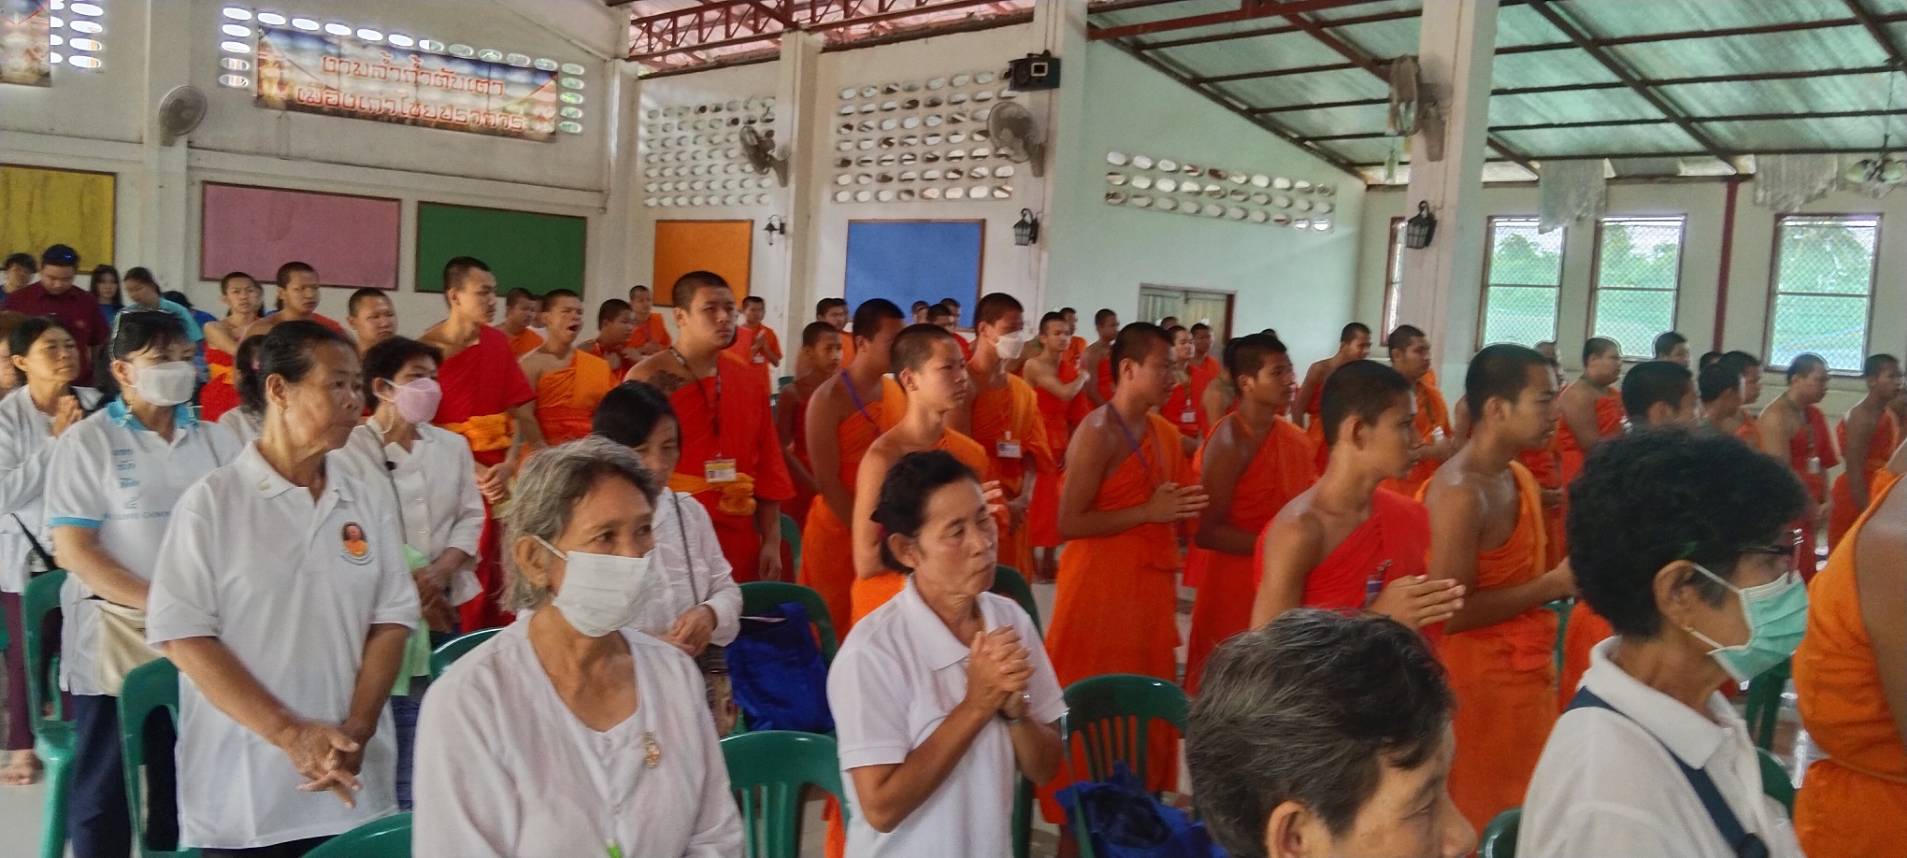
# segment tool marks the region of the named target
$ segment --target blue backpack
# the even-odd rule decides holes
[[[1124,761],[1115,761],[1113,774],[1107,781],[1080,781],[1060,791],[1056,797],[1067,810],[1068,824],[1076,831],[1082,830],[1078,823],[1083,813],[1095,858],[1227,858],[1224,850],[1212,841],[1203,824],[1194,820],[1184,811],[1165,804],[1149,793]]]
[[[751,731],[791,730],[830,735],[835,729],[826,698],[826,669],[812,634],[810,620],[804,608],[797,602],[784,602],[761,616],[742,616],[737,639],[727,647],[727,659],[733,696]]]

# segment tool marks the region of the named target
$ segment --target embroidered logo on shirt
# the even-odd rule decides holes
[[[342,555],[346,561],[355,565],[368,565],[372,559],[370,550],[364,529],[355,521],[345,523],[341,529]]]

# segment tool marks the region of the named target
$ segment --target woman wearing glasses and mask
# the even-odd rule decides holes
[[[1808,591],[1793,566],[1788,524],[1806,503],[1799,483],[1787,467],[1722,434],[1653,429],[1600,445],[1571,489],[1568,525],[1570,556],[1581,596],[1616,632],[1593,649],[1589,669],[1548,739],[1526,795],[1517,850],[1518,856],[1671,855],[1685,858],[1800,857],[1795,831],[1779,803],[1764,795],[1758,756],[1743,720],[1717,689],[1725,683],[1745,682],[1788,659],[1802,638],[1808,615]]]

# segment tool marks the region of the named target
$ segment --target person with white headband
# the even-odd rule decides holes
[[[53,553],[68,574],[61,599],[64,616],[60,676],[62,688],[72,695],[75,742],[67,834],[77,856],[125,856],[131,845],[116,698],[127,671],[158,656],[143,643],[150,584],[157,570],[156,558],[176,505],[191,485],[238,455],[240,445],[225,429],[199,421],[190,403],[197,387],[193,342],[175,315],[129,308],[119,315],[111,346],[110,376],[121,391],[107,406],[63,432],[48,467],[43,510]],[[149,838],[153,843],[168,843],[177,830],[172,774],[172,729],[168,726],[148,726]]]
[[[623,444],[592,436],[540,451],[520,471],[504,521],[505,609],[516,612],[516,622],[464,656],[436,682],[425,702],[418,730],[412,853],[433,856],[540,855],[723,858],[743,854],[741,825],[695,663],[678,647],[631,628],[658,581],[650,565],[658,481]]]
[[[473,572],[485,513],[469,444],[462,436],[430,424],[443,394],[436,378],[442,354],[436,347],[404,337],[387,337],[369,348],[363,355],[364,401],[374,406],[373,415],[353,430],[343,451],[367,491],[383,494],[396,511],[407,562],[420,600],[423,622],[412,634],[391,700],[398,744],[396,794],[400,809],[411,807],[410,778],[416,720],[428,682],[430,652],[459,632],[456,606],[477,597],[482,590]]]

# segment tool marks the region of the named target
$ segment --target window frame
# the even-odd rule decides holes
[[[1785,373],[1788,367],[1773,361],[1773,334],[1776,323],[1776,310],[1779,297],[1785,295],[1843,298],[1858,297],[1842,293],[1782,292],[1779,287],[1782,259],[1781,245],[1782,227],[1791,220],[1872,220],[1875,233],[1874,249],[1870,257],[1868,291],[1864,297],[1866,305],[1860,354],[1864,358],[1871,353],[1879,263],[1882,251],[1884,216],[1882,212],[1791,212],[1777,214],[1772,223],[1769,275],[1764,316],[1764,328],[1762,340],[1763,354],[1767,359],[1765,366],[1768,372]],[[1861,376],[1861,368],[1838,369],[1830,365],[1828,369],[1831,378],[1857,378]]]
[[[1663,332],[1677,330],[1680,305],[1680,291],[1683,285],[1682,268],[1685,259],[1688,228],[1688,215],[1684,213],[1669,215],[1620,215],[1599,217],[1595,222],[1594,245],[1590,276],[1590,288],[1588,308],[1588,329],[1590,337],[1598,337],[1597,318],[1600,309],[1599,296],[1604,289],[1621,292],[1661,292],[1661,289],[1632,287],[1605,287],[1600,282],[1601,265],[1603,260],[1603,238],[1605,225],[1610,222],[1661,221],[1676,221],[1679,226],[1675,282],[1670,291],[1671,302],[1669,327]],[[1636,362],[1654,360],[1652,339],[1642,353],[1621,355],[1624,362]]]
[[[1404,233],[1406,220],[1402,215],[1390,218],[1387,236],[1387,256],[1383,273],[1384,279],[1381,315],[1385,328],[1381,336],[1385,338],[1402,322],[1396,318],[1401,300],[1400,289],[1403,277],[1401,269]]]
[[[1485,216],[1485,241],[1481,291],[1477,318],[1474,349],[1478,351],[1489,345],[1485,338],[1491,293],[1494,284],[1492,276],[1496,229],[1500,221],[1539,222],[1539,216],[1535,214],[1500,214]],[[1563,239],[1559,244],[1559,256],[1557,281],[1554,285],[1542,284],[1504,283],[1505,287],[1550,289],[1556,294],[1551,330],[1547,340],[1557,342],[1560,325],[1560,310],[1562,284],[1568,263],[1567,226],[1559,228],[1563,231]]]

